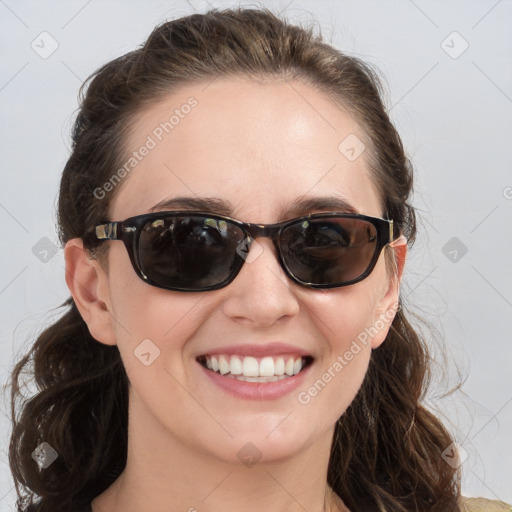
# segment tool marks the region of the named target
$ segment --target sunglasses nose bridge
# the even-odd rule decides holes
[[[251,239],[255,240],[258,238],[266,238],[270,239],[273,243],[274,248],[276,252],[277,259],[280,263],[281,257],[281,251],[279,241],[279,235],[281,226],[276,224],[267,225],[263,224],[249,224],[245,223],[244,227],[246,234],[250,235]]]
[[[246,231],[251,237],[252,239],[261,238],[269,238],[274,242],[274,246],[278,249],[278,237],[280,229],[280,225],[250,224],[245,224],[244,227]]]

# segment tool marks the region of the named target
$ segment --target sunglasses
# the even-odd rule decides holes
[[[135,272],[146,283],[164,289],[187,292],[209,291],[223,288],[233,281],[248,258],[252,241],[259,237],[271,238],[276,248],[280,264],[290,279],[302,286],[317,288],[332,288],[350,285],[365,279],[373,270],[383,248],[388,244],[392,246],[404,237],[394,239],[393,221],[357,214],[349,214],[332,212],[313,214],[273,224],[262,224],[246,223],[224,216],[201,212],[179,211],[168,211],[135,216],[120,222],[110,222],[96,226],[95,233],[97,240],[121,240],[125,245]]]

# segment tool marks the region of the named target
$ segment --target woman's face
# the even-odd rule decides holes
[[[371,276],[352,286],[324,290],[305,288],[291,281],[280,267],[271,239],[256,239],[247,260],[236,279],[226,287],[217,291],[185,293],[151,287],[136,276],[122,242],[109,242],[109,271],[100,278],[115,338],[130,381],[130,419],[132,431],[164,434],[158,437],[225,461],[243,462],[247,457],[263,461],[282,460],[309,449],[329,449],[334,424],[353,400],[363,380],[372,351],[385,337],[397,298],[396,286],[386,270],[383,252]],[[163,201],[184,196],[195,199],[214,198],[230,205],[233,210],[221,212],[248,223],[272,223],[299,216],[289,212],[294,202],[310,198],[336,198],[350,204],[358,213],[382,217],[381,201],[368,171],[367,155],[356,138],[362,139],[360,128],[322,92],[294,80],[262,84],[252,81],[217,79],[210,83],[185,87],[138,115],[127,140],[128,156],[138,159],[120,185],[111,207],[111,221],[146,213]],[[212,372],[197,361],[203,356],[221,356],[271,358],[276,366],[306,354],[313,362],[297,375],[270,383],[246,383]],[[303,214],[344,209],[342,205],[308,211]],[[177,203],[158,210],[181,209]]]

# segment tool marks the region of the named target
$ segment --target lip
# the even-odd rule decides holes
[[[268,356],[278,356],[284,354],[291,354],[303,357],[312,357],[310,353],[293,345],[279,342],[274,342],[263,345],[261,344],[253,344],[235,345],[219,347],[214,347],[216,348],[198,355],[198,356],[227,354],[231,355],[250,356],[257,358]]]
[[[298,374],[276,382],[261,383],[255,382],[247,382],[223,376],[218,373],[208,369],[196,361],[200,369],[211,382],[225,392],[230,395],[240,399],[265,401],[263,400],[276,400],[290,393],[302,384],[314,363],[314,359],[313,362],[309,364]]]

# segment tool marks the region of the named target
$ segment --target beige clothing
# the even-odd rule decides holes
[[[505,503],[501,501],[490,500],[483,498],[473,498],[461,497],[461,512],[512,512],[512,506]]]

